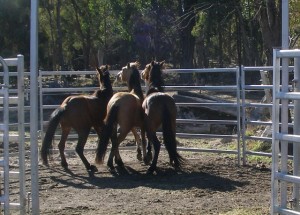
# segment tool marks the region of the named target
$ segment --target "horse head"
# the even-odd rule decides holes
[[[107,88],[111,86],[110,79],[109,66],[107,65],[103,65],[101,66],[96,68],[97,72],[98,72],[97,74],[99,82],[101,88],[104,87],[102,88]]]
[[[121,68],[123,69],[117,74],[116,81],[120,81],[128,83],[131,75],[134,69],[138,69],[140,65],[139,62],[136,61],[136,62],[127,63],[127,65]]]
[[[163,90],[163,85],[164,85],[162,77],[162,71],[165,61],[157,62],[155,61],[150,62],[152,63],[147,64],[145,68],[142,72],[142,80],[143,78],[147,86],[147,96],[149,93],[149,89],[150,91],[151,92],[159,91],[162,92]]]

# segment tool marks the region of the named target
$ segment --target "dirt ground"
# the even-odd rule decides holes
[[[157,175],[146,175],[147,167],[137,160],[135,151],[127,151],[123,150],[121,155],[125,164],[125,169],[117,169],[117,174],[112,174],[106,169],[106,165],[98,166],[99,171],[92,177],[87,173],[80,159],[73,153],[68,153],[69,171],[64,170],[60,165],[60,159],[58,154],[54,154],[50,163],[50,168],[40,165],[39,173],[40,191],[40,214],[74,215],[117,214],[219,214],[225,215],[238,214],[269,214],[270,198],[270,184],[271,172],[268,166],[262,168],[253,163],[247,166],[238,166],[236,157],[223,154],[200,153],[190,152],[179,152],[182,156],[186,158],[187,162],[182,172],[176,172],[168,163],[166,152],[162,150],[159,159]],[[94,152],[85,152],[90,162],[94,162]],[[30,180],[26,180],[29,185]]]

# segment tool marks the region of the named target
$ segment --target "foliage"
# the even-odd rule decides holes
[[[165,60],[176,68],[183,67],[187,68],[200,67],[221,67],[234,66],[238,64],[249,65],[258,65],[269,64],[271,59],[270,49],[278,44],[278,40],[282,31],[276,27],[280,21],[280,0],[271,1],[255,0],[180,0],[171,2],[166,0],[127,0],[123,1],[95,0],[70,1],[56,0],[39,0],[39,65],[41,69],[58,70],[72,69],[77,70],[90,69],[99,64],[106,63],[113,65],[113,69],[118,68],[129,61],[139,60],[143,65],[153,59]],[[30,2],[18,0],[1,0],[0,15],[1,26],[0,37],[0,56],[9,57],[15,56],[20,53],[24,54],[27,67],[29,60],[29,47]],[[290,48],[299,48],[300,22],[297,18],[300,12],[300,2],[296,0],[289,0],[290,16]],[[267,10],[269,16],[264,16]],[[265,26],[267,22],[271,26]],[[268,34],[275,37],[267,37]]]

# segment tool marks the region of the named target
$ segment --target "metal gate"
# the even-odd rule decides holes
[[[25,179],[25,150],[24,146],[25,141],[24,120],[24,78],[22,78],[24,75],[24,56],[19,54],[17,58],[12,58],[4,59],[0,56],[0,63],[3,69],[3,84],[1,84],[0,94],[1,106],[1,114],[3,115],[3,119],[0,123],[0,137],[3,138],[3,148],[0,154],[0,198],[0,214],[2,210],[5,215],[10,214],[10,209],[16,209],[20,211],[20,214],[26,214],[26,202]],[[10,161],[9,142],[12,137],[10,134],[9,110],[11,104],[17,105],[17,111],[18,123],[17,127],[18,135],[16,135],[17,139],[14,140],[18,142],[18,164],[19,166],[18,171],[10,171],[9,165]],[[10,97],[10,89],[9,76],[11,75],[9,72],[9,66],[17,67],[17,92],[15,92],[15,97]],[[19,202],[12,202],[10,199],[10,184],[12,177],[19,181]]]
[[[300,50],[273,50],[273,97],[272,120],[273,124],[272,143],[272,177],[271,186],[272,190],[271,209],[271,214],[300,214],[299,199],[300,194],[299,192],[300,178],[299,163],[300,153],[299,149],[300,137],[299,127],[300,117],[300,102],[300,90],[299,69]],[[294,133],[290,135],[288,127],[288,120],[289,105],[290,102],[294,102]],[[289,75],[288,68],[290,60],[295,62],[294,75],[294,88],[293,92],[290,92],[289,83]],[[288,144],[293,142],[293,152],[292,163],[290,164],[288,153]]]

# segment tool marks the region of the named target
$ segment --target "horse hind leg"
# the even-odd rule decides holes
[[[145,129],[143,128],[141,128],[141,134],[142,142],[143,158],[144,164],[149,165],[152,159],[151,145],[150,142],[149,142],[147,147],[146,148],[147,142],[145,135]]]
[[[63,127],[62,125],[62,132],[59,144],[58,143],[58,147],[61,159],[61,166],[66,169],[68,168],[68,164],[66,160],[65,154],[64,153],[65,147],[65,143],[67,139],[69,133],[71,129],[72,128],[67,127]]]
[[[134,136],[136,142],[137,148],[137,158],[140,162],[141,161],[143,160],[142,156],[141,143],[142,145],[141,140],[136,128],[134,128],[131,130]]]
[[[151,134],[148,133],[148,138],[151,143],[153,143],[154,150],[154,154],[151,165],[150,166],[147,171],[147,174],[153,174],[157,167],[157,163],[160,150],[161,146],[160,142],[157,137],[155,133],[151,132]]]
[[[108,159],[107,164],[108,168],[112,173],[114,170],[113,159],[114,159],[117,149],[117,125],[116,123],[113,127],[112,133],[111,135],[111,139],[112,145],[110,153]]]
[[[79,156],[84,164],[87,170],[92,172],[96,172],[98,171],[95,165],[90,165],[90,164],[84,155],[84,147],[86,143],[90,130],[91,129],[83,131],[82,132],[78,132],[78,142],[76,147],[76,151]]]
[[[120,167],[124,167],[124,164],[120,155],[119,150],[119,146],[121,142],[125,139],[131,129],[120,129],[120,133],[117,138],[117,144],[115,150],[115,163]]]

